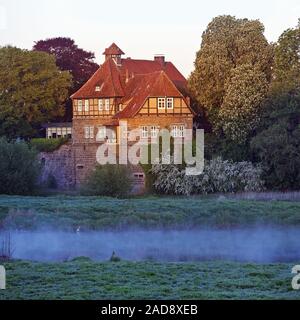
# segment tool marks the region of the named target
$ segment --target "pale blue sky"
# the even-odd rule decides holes
[[[300,0],[254,0],[250,1],[234,0],[208,0],[204,1],[190,0],[150,0],[146,1],[130,0],[104,0],[0,0],[0,46],[9,44],[24,48],[30,49],[36,40],[59,36],[66,36],[75,39],[79,46],[96,53],[97,62],[102,63],[103,59],[102,55],[103,49],[115,41],[129,57],[152,59],[154,54],[161,53],[165,54],[167,59],[173,61],[182,73],[186,76],[192,71],[196,51],[200,48],[201,35],[212,18],[218,15],[227,14],[261,20],[264,24],[266,29],[265,35],[271,41],[276,41],[278,37],[285,29],[296,26],[300,14]]]

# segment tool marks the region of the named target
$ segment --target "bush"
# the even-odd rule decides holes
[[[86,182],[82,188],[82,193],[88,195],[103,196],[120,197],[128,195],[131,190],[132,186],[132,181],[130,177],[130,173],[127,166],[106,164],[107,165],[97,165],[95,169],[92,173],[88,178]]]
[[[40,170],[40,166],[37,157],[36,151],[31,148],[24,142],[18,142],[10,143],[5,139],[1,138],[0,141],[0,194],[10,194],[27,195],[32,193],[35,187]]]
[[[299,145],[300,137],[300,126],[291,130],[287,130],[288,124],[284,125],[280,123],[274,125],[263,131],[253,138],[251,142],[251,149],[256,158],[260,162],[263,169],[263,176],[266,182],[267,188],[273,190],[299,190],[300,186],[300,149]]]
[[[67,143],[69,139],[67,138],[53,139],[39,138],[35,138],[30,141],[31,146],[35,148],[38,152],[52,152],[60,148],[63,144]]]
[[[261,179],[261,170],[259,167],[255,167],[249,162],[239,162],[235,163],[229,160],[223,161],[220,157],[206,162],[204,172],[198,176],[188,176],[184,173],[186,168],[174,165],[153,165],[152,172],[156,178],[154,185],[155,188],[159,193],[183,195],[198,194],[223,193],[233,193],[240,192],[259,191],[263,190],[263,182]]]

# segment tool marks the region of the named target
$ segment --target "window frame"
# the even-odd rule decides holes
[[[105,111],[110,111],[110,99],[105,99]]]
[[[182,124],[178,126],[178,137],[182,138],[185,137],[185,125]]]
[[[147,126],[141,126],[141,138],[144,139],[148,139],[149,137],[149,127]]]
[[[92,126],[86,125],[88,126],[84,126],[84,138],[87,139],[94,139],[94,126]]]
[[[83,110],[83,102],[81,99],[77,101],[77,110],[78,112],[82,112]]]
[[[185,136],[185,125],[183,124],[173,124],[175,125],[171,125],[171,136],[174,138],[184,138]]]
[[[164,97],[158,97],[157,100],[157,106],[159,110],[165,110],[166,108],[166,98]]]
[[[156,138],[158,137],[159,127],[155,125],[151,125],[150,128],[150,137],[152,138]],[[153,134],[154,131],[154,136]]]
[[[89,99],[85,99],[84,102],[84,112],[89,112],[89,107],[90,103],[89,105]]]
[[[103,111],[103,99],[98,99],[98,111]]]
[[[174,98],[172,97],[167,97],[166,102],[166,108],[169,110],[173,110],[174,108]],[[171,102],[171,107],[169,107],[169,102]]]

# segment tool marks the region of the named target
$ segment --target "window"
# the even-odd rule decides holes
[[[166,99],[164,98],[158,98],[158,109],[165,109],[165,107]]]
[[[156,138],[158,134],[158,127],[156,126],[151,126],[150,128],[150,132],[151,138]]]
[[[177,137],[184,137],[184,133],[185,127],[184,125],[173,125],[171,128],[171,133],[172,137],[176,138]]]
[[[82,100],[78,100],[78,112],[82,112],[82,108],[83,104],[82,105]]]
[[[100,92],[101,90],[100,86],[96,86],[95,89],[96,92]]]
[[[185,126],[184,125],[180,125],[179,127],[178,134],[179,137],[184,137]]]
[[[89,110],[89,100],[85,100],[85,112],[88,112]]]
[[[98,109],[99,111],[103,111],[103,101],[104,100],[100,99],[98,101]]]
[[[94,137],[94,127],[92,126],[88,126],[84,127],[84,134],[86,139],[93,139]]]
[[[105,110],[108,111],[110,110],[110,100],[109,99],[105,99]]]
[[[177,138],[177,126],[175,125],[174,124],[171,128],[171,136],[175,138],[176,136]]]
[[[98,135],[98,139],[102,139],[106,138],[106,128],[105,126],[101,126],[100,128],[99,126]]]
[[[174,99],[172,98],[167,98],[167,109],[173,109],[174,105]]]
[[[148,138],[148,127],[147,126],[143,126],[142,129],[142,138]]]

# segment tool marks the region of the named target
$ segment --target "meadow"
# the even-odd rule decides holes
[[[96,262],[82,256],[71,261],[46,263],[16,260],[0,262],[5,266],[7,273],[7,290],[0,291],[0,299],[300,299],[300,292],[292,290],[291,283],[292,277],[291,270],[296,263],[283,263],[261,264],[221,261],[195,262],[162,262],[146,261]],[[300,226],[300,202],[278,201],[260,201],[199,197],[149,197],[122,199],[62,196],[39,197],[0,196],[0,232],[7,228],[33,230],[49,229],[73,231],[80,226],[82,230],[123,230],[136,228],[141,229],[184,229],[205,226],[224,228],[258,226]]]
[[[93,262],[86,258],[79,258],[65,263],[38,263],[23,261],[4,263],[7,273],[7,290],[0,291],[0,299],[90,299],[94,300],[103,299],[300,299],[300,292],[292,289],[291,284],[292,277],[291,272],[293,264],[272,264],[268,265],[235,263],[218,261],[197,263],[166,263],[144,262],[109,262],[99,263]]]
[[[167,228],[173,229],[192,228],[205,226],[223,228],[262,225],[289,226],[300,226],[300,202],[238,200],[221,198],[183,197],[148,197],[125,199],[102,198],[96,197],[82,197],[62,196],[40,197],[0,196],[0,228],[31,229],[48,228],[58,230],[69,230],[80,226],[82,230],[116,230],[136,228],[146,229]]]

